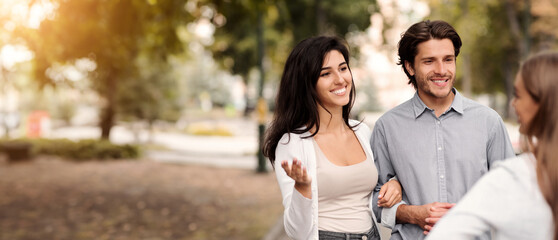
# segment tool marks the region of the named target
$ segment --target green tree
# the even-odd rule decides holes
[[[558,44],[554,41],[558,35],[558,3],[548,0],[506,0],[502,1],[494,0],[481,1],[451,0],[445,1],[431,0],[430,4],[432,11],[431,19],[444,19],[456,27],[464,43],[458,62],[459,66],[458,77],[465,92],[474,93],[487,93],[504,92],[507,97],[507,106],[513,96],[513,86],[514,76],[521,61],[531,54],[542,50],[556,48]],[[510,112],[506,107],[505,117],[510,117]]]
[[[156,79],[164,79],[164,73],[167,69],[167,58],[170,54],[182,51],[182,45],[175,32],[177,26],[193,19],[184,9],[185,0],[168,0],[164,1],[150,0],[122,0],[118,1],[106,0],[50,0],[58,6],[53,17],[43,21],[38,29],[23,29],[20,33],[26,40],[29,47],[35,54],[35,77],[42,85],[57,84],[44,73],[54,64],[73,64],[77,59],[88,58],[94,61],[97,67],[88,77],[92,80],[94,90],[104,99],[100,118],[101,138],[108,138],[118,112],[136,112],[138,104],[130,104],[130,94],[137,94],[132,99],[146,103],[161,103],[167,100],[165,93],[169,86],[162,81],[149,81]],[[148,113],[136,113],[138,117],[153,118],[153,108],[149,107]],[[147,65],[149,66],[151,73],[140,72]],[[140,64],[141,59],[148,59],[149,64]],[[140,94],[149,92],[148,97],[142,98]],[[127,98],[119,99],[127,91]],[[161,72],[161,78],[155,76]]]
[[[179,101],[179,91],[177,81],[173,78],[171,65],[161,61],[153,61],[140,57],[135,65],[140,66],[137,75],[125,76],[127,79],[121,82],[117,106],[120,106],[121,119],[133,121],[142,120],[147,122],[150,134],[152,131],[155,120],[175,121],[179,119],[181,111],[181,105]],[[152,140],[152,134],[148,138]]]
[[[278,76],[288,55],[289,51],[296,43],[305,38],[321,34],[334,34],[343,36],[349,32],[363,30],[370,25],[370,14],[374,11],[376,4],[374,0],[359,0],[348,2],[340,0],[266,0],[262,1],[256,0],[237,1],[219,0],[200,1],[198,15],[202,15],[203,6],[210,6],[214,11],[209,17],[212,23],[217,27],[214,35],[215,41],[209,47],[215,59],[226,69],[241,76],[246,84],[251,70],[258,66],[258,16],[262,16],[264,56],[265,75]]]

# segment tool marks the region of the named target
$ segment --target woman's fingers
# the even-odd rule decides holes
[[[385,196],[387,204],[391,206],[392,205],[396,203],[397,198],[398,194],[397,195],[397,190],[393,188],[389,188],[386,193],[386,196]]]
[[[294,179],[298,181],[301,177],[302,176],[301,169],[301,162],[299,161],[295,158],[296,159],[293,159],[292,169],[291,171]]]
[[[390,207],[401,201],[401,197],[400,197],[401,195],[396,193],[392,193],[389,200],[387,204],[390,206],[388,207]],[[396,192],[396,190],[392,191],[395,192]]]
[[[285,160],[281,162],[281,166],[285,171],[288,176],[292,178],[295,182],[306,183],[310,182],[306,167],[303,166],[301,161],[295,158],[294,158],[291,165],[289,162]]]
[[[289,163],[287,162],[289,161],[283,160],[281,163],[282,168],[285,170],[286,174],[290,177],[292,177],[291,174],[291,167]]]
[[[396,186],[389,186],[394,184],[398,184],[398,183],[391,181],[390,181],[385,184],[384,184],[380,190],[378,200],[378,205],[381,207],[391,207],[397,203],[401,201],[401,194],[399,188]]]
[[[387,183],[386,185],[385,183],[381,188],[379,192],[378,198],[381,199],[383,199],[385,195],[386,191],[388,187]]]

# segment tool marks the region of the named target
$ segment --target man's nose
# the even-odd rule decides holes
[[[435,70],[434,68],[435,72],[435,73],[440,74],[445,74],[446,68],[443,62],[441,61],[437,61],[436,63]]]

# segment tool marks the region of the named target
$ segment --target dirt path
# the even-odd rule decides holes
[[[280,216],[282,209],[279,190],[273,174],[257,174],[252,171],[246,170],[215,168],[192,165],[175,165],[148,161],[74,162],[64,161],[53,158],[42,157],[29,162],[10,164],[0,158],[0,240],[63,239],[75,240],[88,239],[147,239],[151,240],[168,239],[261,239]]]

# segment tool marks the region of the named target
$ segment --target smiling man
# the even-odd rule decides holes
[[[423,239],[432,227],[474,184],[492,165],[496,161],[514,156],[513,149],[501,117],[493,110],[464,97],[453,87],[456,75],[456,61],[462,42],[454,27],[443,21],[423,21],[413,25],[403,34],[399,44],[399,62],[416,91],[414,97],[384,114],[376,123],[372,135],[371,144],[379,177],[374,193],[374,201],[382,198],[379,191],[383,184],[395,177],[399,180],[403,189],[403,201],[390,208],[373,207],[374,212],[383,225],[392,229],[391,239]]]

